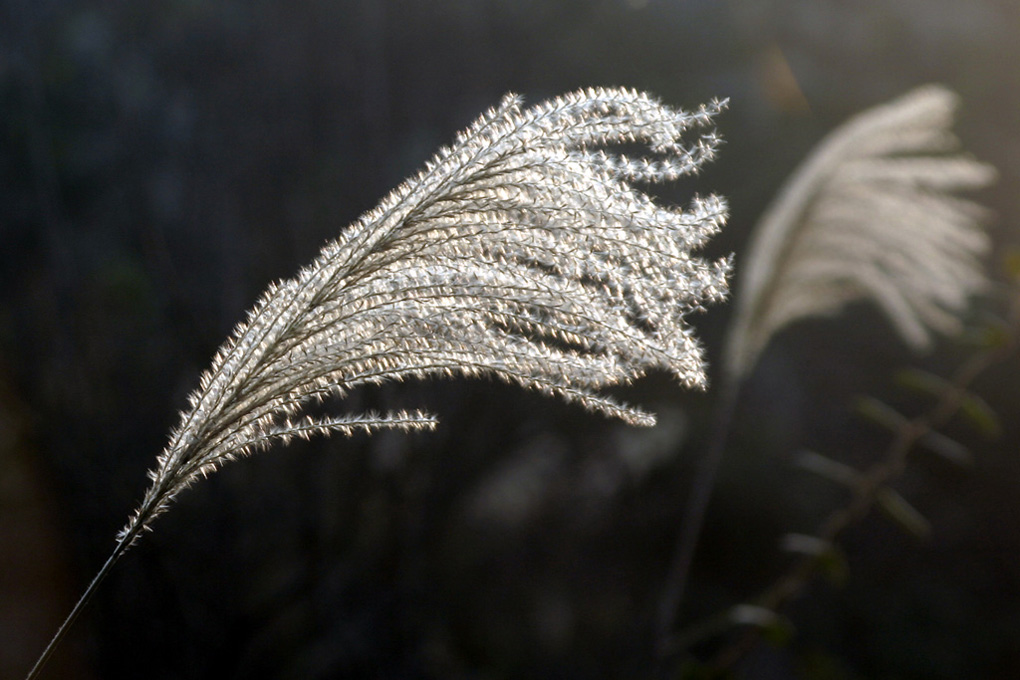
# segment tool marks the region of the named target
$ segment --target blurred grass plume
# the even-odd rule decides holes
[[[983,225],[985,209],[955,192],[984,188],[996,178],[995,168],[958,151],[960,143],[951,130],[959,98],[945,86],[926,85],[855,116],[827,136],[792,174],[757,224],[742,265],[724,359],[724,370],[732,382],[745,378],[771,337],[789,324],[804,317],[832,314],[854,300],[870,300],[880,307],[905,342],[920,349],[928,345],[934,332],[951,333],[960,329],[960,316],[973,296],[988,284],[982,260],[991,244]]]

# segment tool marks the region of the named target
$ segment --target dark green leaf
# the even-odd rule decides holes
[[[1020,249],[1013,247],[1006,251],[1002,258],[1002,264],[1003,272],[1015,281],[1020,281]]]
[[[893,432],[897,431],[907,423],[908,419],[890,406],[873,397],[864,396],[857,399],[855,409],[861,416]]]
[[[942,377],[915,367],[910,367],[898,371],[895,377],[896,384],[912,391],[938,398],[954,388],[953,384],[948,380]]]
[[[981,347],[992,350],[1002,348],[1008,346],[1013,340],[1010,330],[1004,322],[999,321],[998,323],[990,324],[984,326],[978,330],[977,344]]]
[[[973,464],[973,455],[970,450],[958,442],[940,433],[933,431],[929,431],[919,440],[924,447],[948,461],[957,465],[969,467]]]
[[[784,646],[789,644],[795,633],[795,628],[788,619],[772,610],[754,605],[742,604],[734,607],[730,610],[730,619],[734,624],[755,626],[760,630],[764,638],[776,646]]]
[[[789,534],[784,537],[782,544],[784,548],[789,551],[815,557],[816,565],[821,574],[831,583],[836,586],[844,586],[849,574],[849,566],[844,554],[836,544],[813,536],[802,534]]]
[[[987,402],[978,395],[969,392],[964,394],[960,404],[960,410],[961,416],[977,429],[979,433],[988,438],[996,438],[1001,435],[1002,429],[999,417]]]
[[[860,480],[860,474],[856,469],[809,450],[803,450],[797,454],[794,461],[797,466],[829,480],[851,488],[857,485]]]
[[[898,493],[890,487],[884,487],[878,491],[876,499],[880,508],[884,511],[886,515],[906,531],[915,537],[923,539],[928,537],[931,532],[930,522],[916,509]]]

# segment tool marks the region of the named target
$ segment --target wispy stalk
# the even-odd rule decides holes
[[[309,403],[343,396],[360,386],[410,378],[491,375],[638,425],[653,425],[654,416],[606,395],[603,388],[634,380],[652,369],[667,371],[685,386],[703,387],[706,381],[702,351],[685,316],[726,295],[729,259],[709,262],[692,255],[726,222],[726,203],[719,196],[695,197],[687,209],[662,206],[635,185],[671,181],[694,172],[715,154],[720,141],[710,125],[724,103],[716,102],[691,112],[670,108],[646,94],[624,89],[587,89],[522,110],[520,98],[510,95],[461,133],[420,171],[347,229],[294,278],[273,284],[217,353],[150,476],[152,484],[120,535],[114,552],[28,676],[33,679],[115,562],[186,487],[233,459],[293,438],[389,428],[420,430],[435,427],[434,417],[418,412],[332,416],[300,415]],[[648,157],[627,158],[616,147],[637,143],[649,147]],[[682,136],[699,129],[689,143]]]

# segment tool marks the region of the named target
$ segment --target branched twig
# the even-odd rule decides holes
[[[958,368],[935,404],[925,413],[912,419],[904,419],[899,425],[882,459],[858,475],[851,489],[853,496],[849,504],[832,512],[821,524],[815,536],[820,544],[833,545],[845,530],[867,516],[879,500],[880,493],[904,472],[911,452],[919,442],[952,419],[960,410],[974,381],[992,367],[1015,353],[1020,333],[1020,299],[1015,299],[1009,312],[1007,341],[974,354]],[[812,581],[825,558],[817,554],[801,556],[768,588],[752,602],[763,611],[776,612],[802,593]],[[762,627],[751,626],[733,642],[719,651],[708,664],[713,670],[722,671],[731,668],[745,656],[761,638]],[[683,632],[671,638],[663,652],[671,657],[681,654],[692,636]]]

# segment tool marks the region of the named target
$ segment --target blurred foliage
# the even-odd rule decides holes
[[[270,279],[290,274],[474,116],[510,89],[535,100],[584,85],[617,84],[651,90],[669,102],[690,106],[718,95],[732,98],[719,127],[729,141],[718,164],[663,197],[680,202],[695,189],[729,196],[734,218],[712,254],[741,249],[748,229],[788,172],[823,134],[854,112],[933,79],[959,91],[965,104],[959,132],[976,155],[1000,168],[1000,184],[981,199],[998,213],[998,243],[1015,243],[1020,207],[1020,46],[1014,38],[1020,10],[1002,0],[868,0],[850,4],[827,0],[570,0],[217,2],[101,3],[85,0],[8,0],[0,5],[0,363],[25,442],[55,531],[32,533],[5,551],[34,556],[33,541],[63,541],[72,558],[69,577],[82,585],[95,572],[146,484],[145,473],[209,355]],[[233,465],[189,493],[117,569],[80,625],[84,663],[99,677],[636,678],[654,674],[651,622],[695,456],[705,435],[713,395],[690,394],[653,375],[623,396],[657,406],[666,428],[640,436],[577,410],[487,382],[391,386],[355,394],[349,407],[428,405],[443,417],[441,432],[295,444]],[[1020,365],[1014,361],[973,389],[1001,418],[1001,437],[985,443],[967,425],[946,434],[973,447],[973,468],[929,463],[907,472],[897,488],[932,524],[927,542],[908,541],[880,519],[867,520],[845,538],[848,572],[843,589],[822,584],[786,612],[797,631],[791,642],[749,656],[737,677],[1014,677],[1020,670],[1020,580],[1019,431],[1011,414],[1020,400]],[[768,351],[740,407],[719,491],[710,513],[688,609],[692,618],[728,608],[769,582],[785,563],[780,537],[810,529],[846,492],[790,465],[791,453],[809,447],[857,468],[882,449],[883,431],[860,427],[847,406],[857,393],[885,395],[892,370],[913,361],[874,310],[856,307],[839,319],[808,322],[786,331]],[[969,349],[948,343],[916,362],[927,374],[944,375]],[[726,309],[694,320],[715,357]],[[927,397],[916,393],[894,397],[901,413]],[[42,650],[48,629],[16,644]],[[4,638],[0,655],[13,655],[14,638]]]

